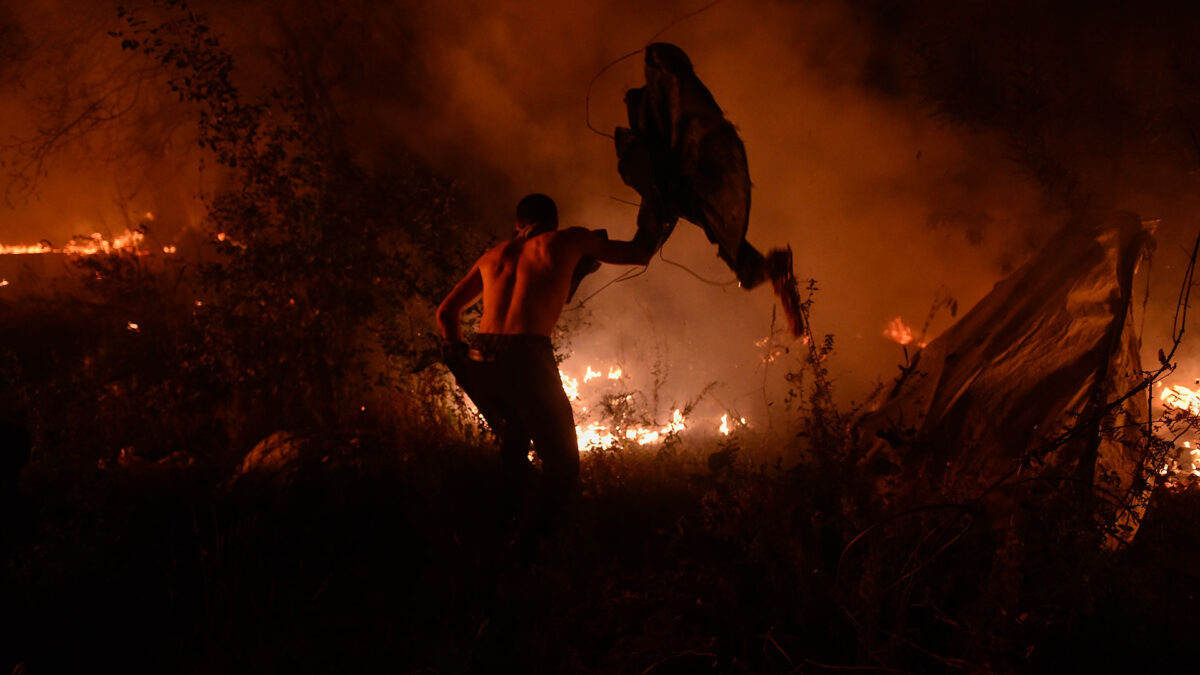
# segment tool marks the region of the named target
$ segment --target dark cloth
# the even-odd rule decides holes
[[[727,120],[707,87],[699,80],[687,55],[675,45],[655,42],[645,48],[645,87],[628,90],[625,100],[630,126],[615,131],[619,171],[623,181],[643,195],[643,209],[655,208],[654,218],[639,218],[639,230],[634,240],[653,241],[655,250],[662,247],[680,217],[700,226],[745,289],[750,289],[769,279],[781,303],[791,333],[798,338],[807,332],[803,306],[793,269],[791,248],[770,250],[765,256],[747,242],[751,186],[745,148],[732,123]]]
[[[572,408],[563,388],[550,339],[541,335],[510,335],[481,333],[474,336],[472,348],[466,356],[449,365],[460,387],[466,392],[492,429],[500,437],[502,471],[509,491],[507,507],[518,515],[530,482],[529,442],[542,462],[543,477],[535,524],[543,532],[554,525],[578,486],[579,458]]]
[[[645,87],[628,90],[625,100],[630,126],[616,129],[618,168],[623,180],[645,197],[653,190],[660,206],[654,235],[661,247],[680,217],[700,226],[746,289],[767,279],[763,256],[746,241],[750,204],[751,185],[745,148],[732,123],[727,120],[710,92],[697,76],[687,55],[678,46],[655,42],[645,48]]]

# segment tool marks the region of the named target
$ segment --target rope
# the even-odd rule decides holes
[[[643,47],[619,57],[606,65],[598,72],[593,77],[589,83],[585,99],[585,121],[588,128],[595,133],[599,135],[614,140],[616,136],[599,130],[593,126],[590,120],[590,101],[592,90],[596,81],[608,70],[619,63],[631,57],[644,51]]]
[[[718,287],[726,287],[738,283],[737,278],[724,282],[720,282],[707,279],[701,276],[683,264],[665,258],[660,247],[659,252],[660,259],[667,263],[684,270],[701,282]]]
[[[606,72],[614,66],[631,57],[643,52],[646,47],[641,47],[617,58],[602,67],[589,81],[585,98],[585,123],[590,130],[600,136],[615,140],[614,135],[599,130],[590,122],[590,100],[592,91],[597,80]],[[664,33],[678,24],[711,9],[724,0],[714,0],[697,9],[676,18],[649,38],[646,42],[647,45],[653,42]]]
[[[582,308],[586,302],[590,300],[613,284],[630,280],[647,272],[648,266],[644,266],[639,268],[630,268],[617,277],[609,281],[599,288],[578,302],[578,304],[564,311],[570,311]]]
[[[682,22],[706,11],[723,1],[724,0],[712,0],[711,2],[691,12],[678,17],[665,27],[653,35],[647,42],[647,44],[652,43],[659,37],[677,24]]]

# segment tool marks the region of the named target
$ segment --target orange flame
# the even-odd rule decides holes
[[[905,324],[901,317],[897,316],[890,321],[885,328],[882,334],[885,337],[901,345],[907,345],[915,342],[914,333],[910,326]],[[927,343],[923,342],[919,342],[915,344],[919,348],[924,348]]]
[[[44,241],[29,245],[8,245],[0,244],[0,255],[35,255],[55,253],[77,256],[88,256],[98,254],[110,254],[123,251],[143,255],[147,253],[140,248],[145,236],[142,232],[127,230],[109,241],[99,232],[74,237],[62,248],[55,248],[48,242]]]
[[[735,428],[730,424],[729,415],[730,414],[726,413],[721,415],[721,422],[718,428],[719,433],[727,437]],[[745,427],[747,423],[745,418],[741,417],[733,421],[733,424],[738,426]]]
[[[1186,411],[1193,415],[1200,415],[1200,392],[1192,390],[1186,387],[1178,385],[1164,388],[1160,396],[1160,400],[1166,405],[1173,408]]]
[[[1182,450],[1158,469],[1159,475],[1169,478],[1165,485],[1169,487],[1176,487],[1183,479],[1194,480],[1200,477],[1200,448],[1194,448],[1190,441],[1184,441]],[[1182,411],[1192,416],[1200,416],[1200,390],[1195,390],[1179,385],[1164,386],[1159,398],[1164,406]],[[1160,381],[1156,386],[1163,386]]]
[[[663,442],[667,437],[681,432],[688,428],[689,423],[681,409],[674,409],[669,421],[664,426],[650,425],[633,425],[616,430],[603,423],[593,422],[576,426],[577,441],[580,452],[615,447],[627,442],[632,442],[643,447]],[[586,415],[588,408],[583,405],[583,386],[596,379],[621,380],[628,375],[622,367],[615,366],[595,368],[588,364],[580,378],[573,377],[561,370],[559,372],[564,391],[572,402],[577,419]],[[718,432],[727,436],[736,426],[746,426],[745,418],[734,419],[727,414],[722,417]],[[626,399],[630,400],[634,397],[627,394]]]

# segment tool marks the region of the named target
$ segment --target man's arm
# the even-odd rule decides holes
[[[659,212],[659,204],[651,198],[645,198],[639,210],[637,232],[631,241],[616,241],[594,234],[587,254],[603,263],[646,266],[657,250],[663,227]]]
[[[477,301],[482,294],[483,288],[482,276],[477,262],[467,274],[450,292],[438,307],[436,317],[443,339],[453,343],[462,342],[460,319],[462,312]]]

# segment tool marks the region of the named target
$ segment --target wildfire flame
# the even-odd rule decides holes
[[[1175,479],[1166,483],[1167,487],[1175,487],[1180,479],[1194,479],[1200,476],[1200,448],[1193,448],[1191,441],[1183,441],[1183,451],[1159,468],[1158,474]],[[1159,398],[1164,406],[1182,411],[1192,416],[1200,416],[1200,390],[1195,390],[1179,385],[1164,386]]]
[[[1192,415],[1200,415],[1200,392],[1192,390],[1186,387],[1179,385],[1175,385],[1164,388],[1160,396],[1160,400],[1167,406],[1186,411]]]
[[[885,328],[882,334],[885,337],[901,345],[907,345],[915,341],[913,329],[905,324],[901,317],[897,316],[890,321]],[[917,342],[916,346],[923,349],[926,345],[926,342]]]
[[[722,435],[727,436],[733,431],[734,427],[731,427],[728,413],[726,413],[721,415],[721,422],[718,430]],[[744,417],[736,419],[735,424],[741,426],[746,426],[746,420]]]
[[[631,425],[619,430],[595,421],[575,428],[580,452],[615,447],[627,442],[633,442],[640,446],[647,446],[662,442],[670,436],[688,429],[689,423],[681,409],[674,409],[671,418],[664,426]],[[565,392],[576,408],[576,417],[582,417],[589,409],[582,405],[581,387],[597,379],[620,380],[626,376],[625,370],[619,366],[594,368],[587,363],[581,377],[573,377],[560,369],[559,374]],[[727,436],[732,430],[732,425],[746,426],[746,419],[733,420],[727,414],[722,416],[718,432]],[[624,399],[631,401],[634,397],[628,394]]]
[[[0,255],[13,255],[42,254],[52,252],[54,250],[49,243],[44,241],[31,245],[6,245],[0,244]]]
[[[681,409],[674,409],[671,421],[661,428],[649,428],[638,426],[627,428],[624,433],[625,439],[635,442],[639,445],[650,445],[661,441],[668,435],[678,433],[686,429],[686,423]],[[607,426],[597,423],[592,423],[584,427],[576,427],[577,440],[580,452],[591,450],[612,447],[619,444],[620,440]]]
[[[560,370],[560,377],[564,391],[570,400],[575,401],[579,400],[579,382],[577,378],[571,378]]]
[[[140,248],[145,236],[142,232],[127,230],[110,241],[97,231],[87,235],[76,236],[62,248],[56,248],[46,240],[28,245],[10,245],[0,244],[0,255],[37,255],[55,253],[77,256],[88,256],[98,254],[110,254],[118,252],[129,252],[141,255],[147,253]],[[164,252],[174,253],[174,246],[164,248]]]

